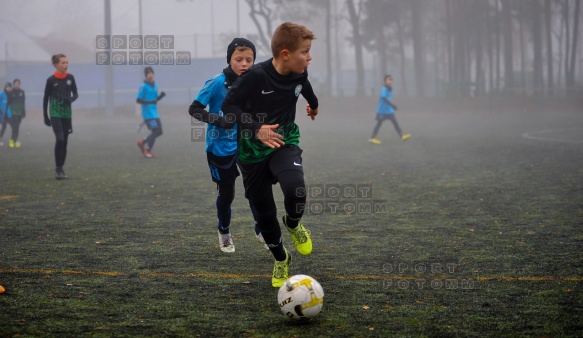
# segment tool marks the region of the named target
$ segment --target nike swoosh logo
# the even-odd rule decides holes
[[[58,83],[56,83],[52,86],[58,86]]]
[[[263,89],[261,93],[264,94],[269,94],[274,92],[275,91],[271,91],[267,92],[264,90]]]
[[[296,166],[303,166],[299,163],[296,163],[294,160],[293,164]]]

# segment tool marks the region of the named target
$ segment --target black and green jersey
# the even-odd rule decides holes
[[[11,109],[12,115],[13,116],[25,116],[25,94],[23,90],[21,89],[14,89],[10,92],[9,97],[9,104]]]
[[[72,112],[71,103],[78,98],[76,83],[73,75],[68,74],[63,78],[58,78],[54,75],[48,78],[46,83],[43,104],[43,111],[46,116],[49,108],[49,100],[50,102],[50,116],[60,118],[71,118]]]
[[[287,144],[298,145],[300,134],[299,127],[295,124],[296,106],[300,93],[306,99],[312,109],[318,108],[318,102],[308,78],[307,70],[301,74],[279,75],[273,65],[271,59],[255,65],[241,75],[229,91],[222,105],[223,114],[236,117],[236,121],[239,125],[238,156],[241,162],[249,164],[263,162],[275,149],[271,149],[256,138],[257,131],[264,124],[272,125],[279,124],[279,128],[276,132],[283,135],[283,141]]]

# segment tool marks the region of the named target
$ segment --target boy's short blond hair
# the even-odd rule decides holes
[[[307,28],[305,26],[289,22],[285,22],[276,28],[276,29],[272,37],[271,46],[272,53],[274,58],[278,58],[281,51],[286,49],[292,52],[296,51],[299,47],[302,41],[307,40],[312,40],[316,39],[314,33]]]

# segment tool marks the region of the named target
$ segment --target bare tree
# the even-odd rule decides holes
[[[575,70],[577,55],[578,32],[579,20],[580,4],[581,0],[575,0],[575,6],[573,16],[574,17],[573,28],[572,27],[573,32],[571,46],[571,54],[569,59],[570,63],[566,69],[568,69],[566,76],[566,82],[567,87],[573,87],[575,84]]]
[[[565,53],[564,58],[565,68],[564,66],[565,74],[565,84],[568,88],[569,84],[569,72],[570,40],[570,32],[569,9],[569,1],[565,0],[563,4],[563,16],[565,31]]]
[[[491,93],[494,88],[494,62],[493,58],[494,50],[492,42],[492,22],[491,15],[490,4],[488,1],[485,5],[485,11],[486,19],[485,17],[486,29],[487,48],[488,60],[488,73],[489,71],[488,80],[488,92]]]
[[[423,18],[422,9],[422,0],[410,1],[411,6],[412,28],[412,35],[414,55],[414,66],[416,85],[416,94],[419,96],[425,96],[425,54],[425,45],[422,22]]]
[[[513,57],[513,48],[512,35],[513,29],[511,12],[510,3],[511,0],[501,0],[502,6],[503,31],[504,41],[504,72],[505,86],[506,90],[514,88],[514,80]]]
[[[250,8],[249,16],[257,28],[257,37],[256,42],[258,48],[269,55],[271,54],[271,36],[273,32],[273,23],[278,16],[273,2],[269,2],[268,0],[245,0]]]
[[[541,20],[541,15],[540,0],[535,0],[531,2],[530,10],[531,24],[533,44],[533,54],[534,58],[533,63],[533,76],[534,74],[533,84],[535,88],[539,89],[543,87],[543,67],[542,50],[543,52],[542,43]]]
[[[473,15],[476,19],[475,24],[475,53],[476,57],[475,64],[476,87],[475,94],[476,96],[480,96],[483,91],[484,75],[482,65],[483,60],[482,50],[483,30],[484,16],[487,11],[484,11],[485,3],[480,1],[473,3],[474,8]]]
[[[450,79],[450,93],[454,95],[470,96],[470,87],[467,85],[470,81],[469,77],[470,71],[470,57],[469,59],[471,25],[469,24],[470,20],[470,12],[469,8],[471,4],[465,1],[456,0],[452,2],[450,18],[451,18],[450,26],[452,46],[452,76]]]
[[[447,59],[448,77],[448,81],[450,82],[454,79],[453,66],[452,40],[452,3],[451,5],[452,0],[445,0],[446,4],[446,31]]]
[[[400,67],[403,90],[406,96],[408,93],[405,70],[406,66],[405,42],[405,34],[403,26],[402,28],[401,20],[397,20],[397,33],[399,44]]]
[[[332,95],[332,44],[331,39],[332,41],[332,36],[331,31],[332,21],[331,0],[326,0],[325,4],[326,8],[326,61],[326,82],[325,91],[327,95]]]
[[[358,4],[358,8],[355,8],[354,0],[347,0],[346,4],[348,8],[349,19],[352,29],[352,38],[351,40],[354,46],[355,52],[356,74],[357,81],[356,86],[356,96],[365,96],[364,79],[365,72],[364,74],[363,50],[362,39],[360,31],[361,20],[361,16],[363,5],[363,0],[360,0]]]
[[[376,52],[379,58],[379,67],[380,71],[379,78],[389,73],[389,65],[392,60],[390,50],[399,50],[403,48],[399,44],[400,39],[399,22],[402,16],[402,2],[395,0],[383,0],[381,1],[368,1],[365,5],[366,19],[363,23],[363,36],[365,43],[365,47]],[[390,42],[395,41],[395,43]]]
[[[519,2],[515,5],[517,5],[517,17],[519,33],[520,51],[520,64],[521,82],[521,86],[523,89],[526,88],[526,59],[525,55],[526,53],[524,33],[524,29],[525,21],[527,21],[528,16],[526,15],[525,4],[524,2]]]
[[[552,15],[552,0],[545,0],[545,27],[546,47],[547,69],[547,88],[549,89],[548,93],[552,96],[553,88],[553,60],[552,37],[552,23],[551,19]]]
[[[500,9],[499,11],[500,0],[495,0],[495,37],[496,53],[496,77],[495,86],[496,92],[500,92],[500,77],[501,73],[500,46]]]

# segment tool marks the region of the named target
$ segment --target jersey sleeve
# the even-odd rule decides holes
[[[138,90],[137,96],[136,99],[138,100],[140,99],[145,100],[144,96],[145,94],[145,88],[144,84],[141,84]]]
[[[212,101],[213,97],[215,97],[215,91],[216,86],[215,82],[217,81],[218,75],[207,80],[195,99],[197,101],[205,106],[209,105]]]
[[[212,112],[215,114],[211,114],[204,108],[209,107],[217,98],[218,92],[222,89],[223,83],[219,79],[221,76],[217,75],[206,81],[205,84],[189,108],[189,114],[194,118],[202,122],[208,123],[222,128],[229,129],[233,127],[234,123],[229,123],[222,117],[217,114],[219,112]]]
[[[302,87],[301,95],[307,100],[310,107],[310,108],[314,110],[318,108],[319,105],[318,100],[308,79],[306,79],[306,81]]]
[[[71,85],[72,93],[71,102],[74,102],[78,97],[78,93],[75,79],[71,74],[71,81],[72,81]]]
[[[43,112],[45,116],[48,116],[48,106],[50,94],[51,85],[50,82],[50,78],[48,78],[46,82],[43,99]]]

